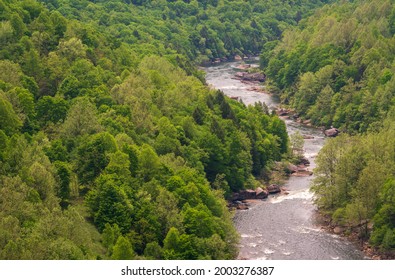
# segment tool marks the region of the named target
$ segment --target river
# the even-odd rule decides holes
[[[365,259],[364,254],[353,244],[341,237],[323,230],[317,220],[316,208],[313,202],[313,195],[309,190],[311,181],[314,176],[306,177],[291,176],[286,182],[285,186],[290,194],[282,194],[271,196],[265,200],[258,200],[250,205],[250,209],[237,211],[234,220],[235,225],[241,236],[240,249],[238,259],[256,259],[280,260],[287,259],[296,260]],[[251,87],[232,77],[238,70],[234,68],[241,62],[228,62],[204,68],[207,83],[213,87],[222,90],[227,96],[238,97],[247,105],[260,101],[266,103],[270,109],[278,106],[278,101],[268,94],[251,91]],[[310,170],[314,168],[314,159],[324,144],[325,140],[321,131],[317,129],[307,127],[290,120],[286,120],[287,129],[289,134],[298,131],[302,134],[312,135],[314,139],[305,140],[304,148],[306,157],[311,161]]]

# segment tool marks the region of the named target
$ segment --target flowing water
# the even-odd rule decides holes
[[[363,259],[367,257],[353,244],[341,237],[329,233],[321,228],[317,220],[316,209],[313,203],[313,194],[309,191],[310,183],[314,176],[304,177],[291,176],[286,182],[285,186],[289,193],[288,195],[282,194],[271,196],[265,200],[258,200],[250,205],[250,209],[237,211],[234,220],[235,225],[241,235],[239,259],[265,259],[280,260],[284,259],[303,260],[315,259],[319,260],[338,259]],[[214,88],[222,90],[228,96],[241,98],[246,105],[260,101],[266,103],[269,108],[274,108],[279,104],[271,95],[250,90],[252,86],[235,79],[234,75],[240,62],[230,62],[204,68],[206,75],[206,81]],[[323,133],[317,129],[307,127],[290,120],[286,120],[287,128],[289,134],[299,131],[302,135],[309,135],[315,138],[305,140],[304,148],[305,156],[312,162],[308,169],[313,170],[315,166],[314,159],[324,143]]]

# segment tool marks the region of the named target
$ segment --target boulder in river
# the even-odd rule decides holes
[[[275,184],[272,184],[267,187],[267,192],[268,190],[269,194],[273,194],[281,192],[281,189],[279,185]]]
[[[282,108],[279,108],[276,112],[278,116],[285,116],[289,115],[290,111],[286,109]]]
[[[242,57],[240,55],[236,55],[235,54],[234,59],[238,61],[242,60]]]
[[[251,66],[250,64],[241,64],[238,66],[234,68],[241,70],[246,70],[252,67]]]
[[[310,165],[310,161],[305,157],[303,157],[299,160],[300,164],[307,166]]]
[[[249,205],[248,203],[237,200],[235,201],[233,201],[228,204],[228,207],[235,209],[242,210],[247,210],[249,209]]]
[[[345,228],[344,227],[336,226],[333,230],[334,233],[337,234],[341,234],[345,232]]]
[[[236,78],[237,78],[243,81],[254,82],[263,82],[267,79],[266,78],[265,74],[259,73],[252,73],[242,72],[238,72],[235,74]]]
[[[268,197],[268,191],[259,187],[255,190],[248,189],[246,190],[242,190],[237,193],[234,193],[232,197],[233,202],[234,201],[239,200],[258,199],[264,199]]]
[[[248,205],[244,204],[239,204],[239,206],[238,204],[236,208],[239,210],[248,210],[249,209]]]
[[[260,187],[258,187],[255,191],[256,195],[256,199],[263,199],[267,198],[269,193],[268,192],[268,191],[263,189]]]
[[[324,131],[325,136],[330,137],[334,137],[338,136],[338,135],[340,131],[336,128],[332,128],[334,127],[331,128]]]

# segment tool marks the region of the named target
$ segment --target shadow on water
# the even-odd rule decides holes
[[[343,238],[325,231],[320,228],[317,221],[316,208],[313,202],[313,195],[309,189],[313,176],[305,177],[295,177],[291,176],[285,185],[289,193],[288,195],[282,194],[270,197],[266,200],[254,202],[250,209],[243,211],[238,211],[235,216],[234,221],[241,237],[239,259],[269,259],[278,260],[285,259],[302,260],[315,259],[319,260],[342,259],[363,259],[364,255],[357,247]],[[206,72],[206,82],[214,88],[222,90],[227,95],[233,97],[240,97],[247,106],[256,102],[265,102],[271,110],[276,107],[279,101],[267,94],[250,90],[251,86],[233,78],[240,62],[228,62],[211,67],[203,68]],[[290,120],[286,120],[287,128],[289,135],[297,131],[315,137],[311,139],[306,139],[304,148],[306,157],[311,161],[310,170],[314,168],[314,160],[325,141],[322,132],[317,129],[303,126]]]

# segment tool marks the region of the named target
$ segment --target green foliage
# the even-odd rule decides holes
[[[95,233],[76,209],[72,207],[62,212],[56,205],[52,209],[42,202],[37,192],[22,181],[20,177],[3,177],[1,178],[0,197],[0,258],[6,259],[93,259],[100,254],[101,248],[96,246],[97,242],[97,237]]]
[[[104,228],[102,234],[102,240],[103,246],[107,249],[109,254],[112,254],[112,251],[113,247],[118,239],[121,235],[121,232],[117,224],[116,224],[113,226],[107,223]]]
[[[332,125],[350,133],[366,132],[371,124],[381,120],[393,104],[394,97],[392,87],[394,79],[392,74],[394,55],[391,50],[393,45],[394,9],[392,1],[383,0],[367,1],[338,1],[334,4],[325,6],[308,19],[302,21],[298,28],[291,28],[284,32],[282,41],[276,46],[272,44],[265,45],[261,60],[261,65],[264,69],[268,77],[268,82],[273,90],[278,92],[282,101],[292,106],[304,119],[310,119],[314,125],[329,127]]]
[[[204,83],[204,74],[194,66],[203,61],[255,54],[266,41],[279,38],[284,27],[295,24],[300,13],[304,14],[326,1],[300,1],[290,4],[279,0],[265,1],[156,1],[154,6],[150,1],[76,1],[0,0],[0,259],[130,259],[142,257],[149,259],[231,259],[236,257],[238,236],[224,198],[234,191],[253,186],[256,181],[253,176],[262,177],[270,164],[288,154],[288,138],[284,124],[278,117],[270,115],[263,103],[248,107],[225,97],[223,93],[210,90]],[[382,72],[381,83],[386,86],[393,80],[389,71]]]
[[[37,103],[36,110],[37,114],[37,118],[42,125],[48,124],[48,122],[55,123],[62,122],[66,119],[67,112],[69,106],[66,101],[60,98],[48,96],[44,96],[44,97],[40,99]]]
[[[304,152],[304,139],[302,135],[301,135],[299,131],[296,132],[290,136],[290,143],[292,151],[292,155],[296,157],[298,157],[303,156]]]
[[[87,99],[83,98],[84,99],[76,99],[74,103],[69,110],[66,118],[62,126],[62,134],[67,138],[72,138],[85,135],[86,134],[92,134],[96,133],[101,130],[100,124],[98,123],[97,116],[97,110],[95,106]]]
[[[393,123],[394,118],[392,112],[377,132],[371,132],[363,136],[351,136],[343,135],[327,142],[316,159],[317,167],[315,171],[316,176],[313,187],[317,198],[317,203],[322,210],[330,214],[336,223],[353,228],[358,227],[361,238],[370,238],[371,243],[385,251],[395,249],[393,232],[395,227],[394,221],[395,213],[394,203],[395,191],[393,175],[395,168],[394,153],[393,148],[395,131]],[[373,230],[369,230],[368,223],[373,223]]]
[[[77,152],[78,156],[76,163],[76,170],[75,170],[79,177],[80,182],[83,184],[88,184],[93,182],[96,177],[100,175],[100,174],[109,163],[109,157],[108,153],[116,152],[116,145],[113,137],[108,133],[104,132],[86,138],[86,141],[79,147]]]
[[[100,231],[104,230],[106,224],[114,225],[118,225],[122,233],[127,233],[131,227],[131,217],[133,209],[125,189],[127,187],[119,184],[120,179],[113,175],[103,175],[97,179],[95,189],[90,192],[87,198],[88,205],[93,212],[94,222]]]
[[[56,163],[55,161],[55,166],[58,179],[58,183],[59,187],[57,193],[58,197],[61,198],[62,202],[61,200],[62,205],[66,206],[68,203],[69,198],[70,200],[71,189],[70,185],[71,181],[71,169],[68,164],[63,162],[57,161]]]
[[[152,242],[147,244],[145,249],[144,252],[144,256],[149,259],[155,260],[159,260],[163,258],[162,257],[163,251],[161,246],[156,242]]]
[[[118,237],[117,241],[113,248],[113,252],[111,258],[114,260],[129,260],[133,259],[134,255],[134,253],[131,245],[128,239],[122,236]]]
[[[6,98],[0,90],[0,129],[4,131],[6,134],[10,136],[14,133],[18,132],[22,124],[20,120],[16,114],[11,104]]]

